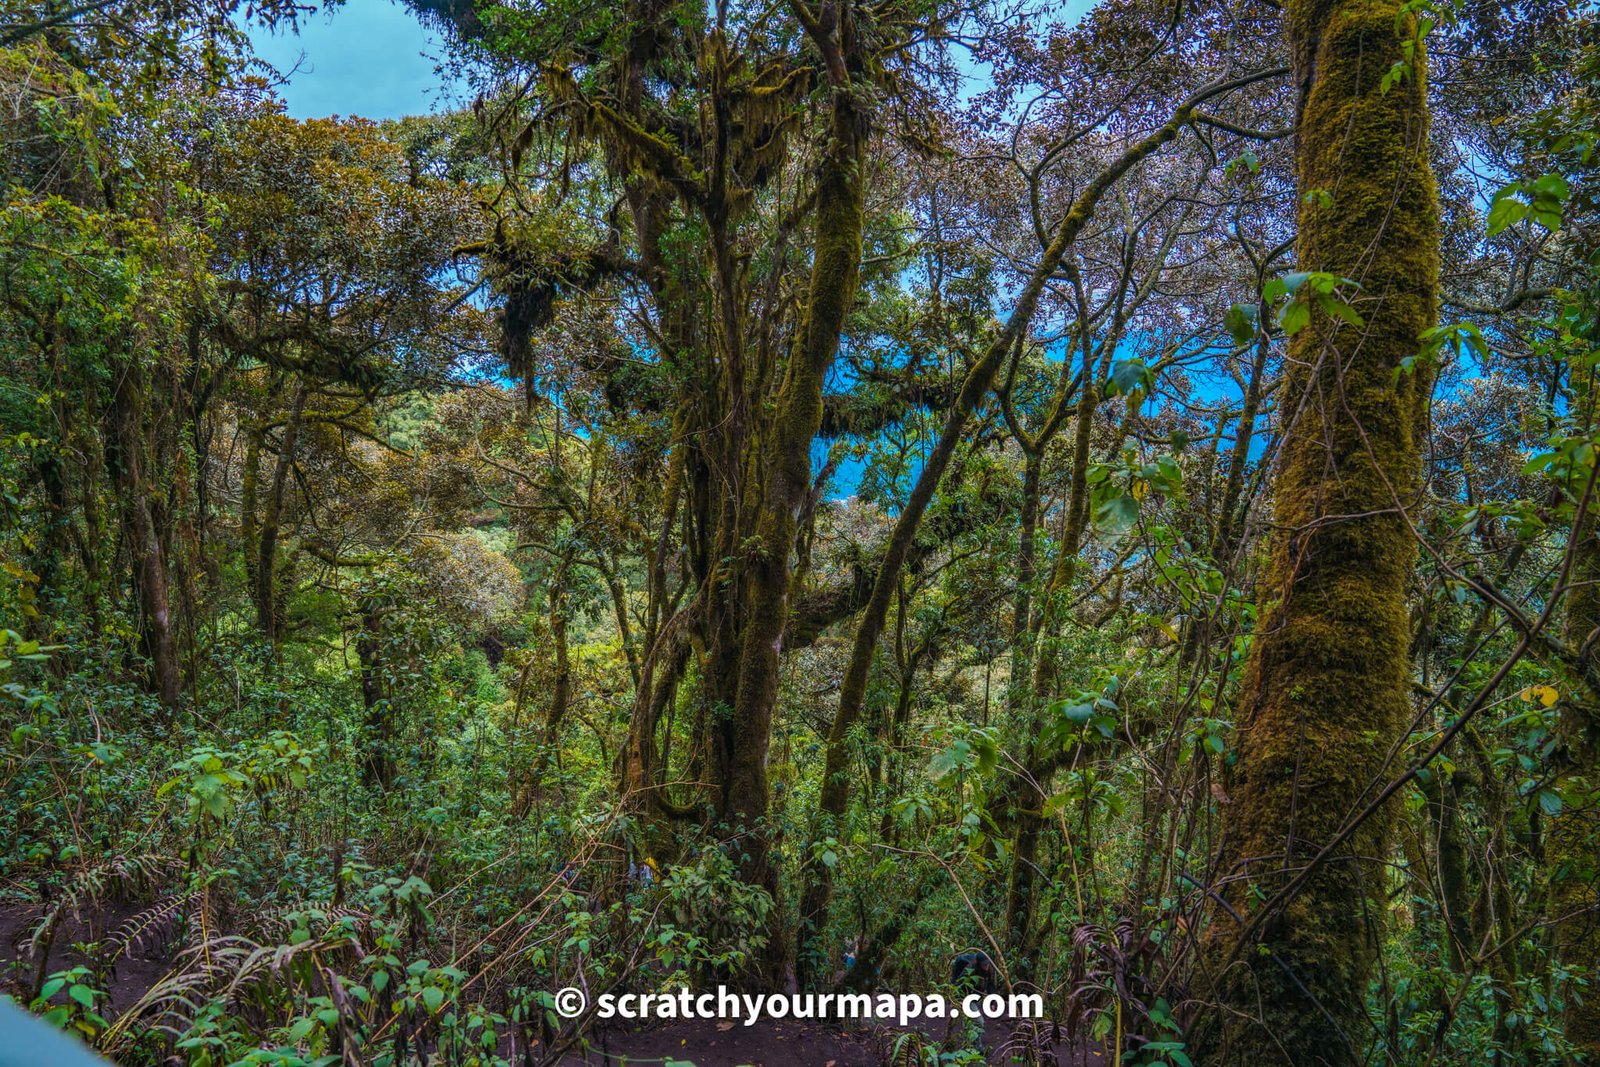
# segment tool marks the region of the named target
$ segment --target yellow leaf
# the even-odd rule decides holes
[[[1555,688],[1547,685],[1536,685],[1525,688],[1519,695],[1522,700],[1530,703],[1537,701],[1544,707],[1551,707],[1557,701],[1559,694]]]

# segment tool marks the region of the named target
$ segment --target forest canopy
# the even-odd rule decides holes
[[[138,1066],[676,1063],[1277,1065],[1600,1064],[1600,227],[1600,20],[1578,0],[1104,0],[1082,11],[1025,0],[405,0],[405,14],[439,33],[470,105],[401,119],[293,118],[252,40],[327,13],[298,0],[0,1],[0,990],[112,1062]],[[716,991],[1038,995],[1042,1016],[876,1028],[821,1019],[622,1027],[595,1012],[599,994]]]

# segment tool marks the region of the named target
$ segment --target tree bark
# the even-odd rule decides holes
[[[549,710],[546,719],[544,733],[544,748],[539,757],[541,770],[547,767],[556,753],[570,702],[571,684],[571,671],[568,632],[567,584],[569,571],[572,564],[572,553],[570,549],[562,555],[551,579],[548,595],[548,622],[555,653],[555,666]]]
[[[1412,15],[1392,0],[1296,0],[1288,6],[1290,44],[1301,88],[1297,154],[1300,213],[1297,253],[1301,268],[1333,272],[1361,283],[1359,327],[1318,311],[1290,343],[1283,405],[1282,452],[1273,487],[1277,537],[1239,709],[1239,762],[1225,813],[1220,878],[1202,946],[1201,986],[1213,1004],[1193,1032],[1196,1061],[1226,1067],[1267,1063],[1347,1065],[1362,1063],[1370,1031],[1364,1003],[1387,907],[1384,891],[1394,812],[1383,809],[1360,825],[1343,850],[1315,871],[1292,900],[1276,894],[1356,813],[1379,777],[1409,715],[1409,619],[1403,595],[1417,552],[1403,509],[1416,501],[1429,380],[1427,371],[1399,372],[1401,359],[1418,354],[1421,334],[1435,322],[1439,235],[1437,196],[1428,162],[1424,56],[1419,43],[1409,75],[1386,90],[1380,84],[1415,33]]]
[[[259,628],[270,643],[276,644],[280,623],[277,554],[288,476],[294,462],[298,434],[307,394],[307,388],[302,384],[297,390],[279,443],[278,457],[260,525],[256,556],[253,591]]]
[[[1600,1062],[1600,989],[1594,979],[1600,960],[1600,797],[1596,790],[1600,761],[1600,730],[1591,716],[1569,699],[1562,715],[1560,734],[1567,768],[1558,784],[1564,807],[1551,821],[1546,842],[1546,861],[1549,871],[1549,917],[1554,926],[1554,947],[1557,958],[1565,965],[1589,969],[1590,978],[1586,989],[1569,982],[1563,992],[1563,1027],[1568,1042],[1590,1062]],[[1600,541],[1595,520],[1596,503],[1592,498],[1572,536],[1571,590],[1567,604],[1567,640],[1581,657],[1593,664],[1600,625]],[[1592,430],[1596,424],[1593,370],[1574,370],[1575,414]]]
[[[382,672],[382,623],[379,605],[367,598],[360,608],[361,629],[356,644],[365,717],[364,752],[362,766],[364,784],[388,790],[392,787],[395,773],[394,759],[390,747],[394,735],[393,707],[386,695]]]
[[[739,641],[738,678],[728,757],[718,779],[722,790],[718,814],[730,823],[751,829],[766,815],[769,798],[767,762],[783,634],[789,611],[790,562],[800,512],[810,488],[810,448],[821,421],[824,378],[837,353],[845,319],[855,296],[860,265],[865,208],[865,152],[868,130],[867,117],[856,108],[847,76],[840,72],[833,93],[832,138],[818,177],[815,243],[807,312],[779,399],[765,471],[766,487],[756,528],[757,549],[750,562],[742,613],[746,624]],[[749,835],[745,873],[749,880],[776,889],[776,872],[770,865],[767,833]]]
[[[145,374],[136,356],[123,369],[114,386],[110,413],[114,451],[112,466],[121,499],[128,544],[133,558],[133,583],[139,605],[142,642],[151,663],[151,687],[166,707],[175,709],[182,694],[182,677],[170,609],[167,563],[151,505],[152,488],[146,472],[144,434]]]

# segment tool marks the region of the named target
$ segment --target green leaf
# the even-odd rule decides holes
[[[1111,537],[1119,536],[1131,528],[1137,521],[1139,509],[1137,500],[1128,494],[1120,494],[1102,501],[1096,509],[1095,516],[1095,525]]]
[[[1505,189],[1496,197],[1491,206],[1488,218],[1488,236],[1492,237],[1525,218],[1528,212],[1528,206]]]
[[[1075,724],[1080,726],[1089,722],[1094,713],[1094,707],[1092,702],[1077,702],[1064,700],[1053,705],[1053,710],[1060,716]]]
[[[931,779],[939,781],[967,765],[971,752],[971,745],[964,740],[958,739],[948,747],[935,753],[930,760],[928,773]]]
[[[1294,300],[1286,304],[1280,314],[1280,325],[1286,335],[1293,336],[1310,323],[1310,305],[1300,300]]]
[[[1546,470],[1561,457],[1558,452],[1547,452],[1535,456],[1527,462],[1522,470],[1523,475],[1532,475]]]
[[[1390,90],[1411,74],[1411,64],[1403,59],[1395,62],[1384,75],[1380,82],[1380,95],[1387,95]]]
[[[437,1013],[446,999],[444,991],[436,986],[428,986],[421,992],[422,1000],[427,1010],[431,1013]]]
[[[1312,277],[1313,272],[1307,271],[1286,272],[1280,279],[1284,294],[1293,295],[1306,281]]]
[[[1533,180],[1531,187],[1535,195],[1561,201],[1565,201],[1570,195],[1570,185],[1562,175],[1552,173],[1543,175]]]
[[[976,757],[976,768],[979,773],[986,775],[993,772],[999,761],[999,746],[993,737],[987,734],[979,732],[972,737],[972,749]]]
[[[1244,304],[1234,303],[1226,312],[1223,319],[1223,324],[1236,344],[1245,345],[1254,338],[1257,327],[1257,307],[1252,304]]]
[[[1111,372],[1108,395],[1130,395],[1137,389],[1142,387],[1147,389],[1150,382],[1150,370],[1141,360],[1115,360]]]
[[[1335,297],[1330,296],[1319,300],[1320,306],[1331,315],[1357,327],[1364,325],[1364,320],[1349,304]]]

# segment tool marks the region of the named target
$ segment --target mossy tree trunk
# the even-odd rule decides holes
[[[276,645],[280,628],[283,599],[280,583],[283,577],[278,564],[278,549],[290,473],[294,467],[298,438],[308,391],[304,384],[298,386],[279,441],[277,460],[267,494],[254,550],[256,557],[254,568],[252,593],[256,606],[258,627],[269,643]],[[253,546],[246,545],[247,553]]]
[[[542,772],[556,761],[562,732],[571,702],[572,675],[569,637],[568,633],[569,619],[568,589],[575,550],[568,548],[562,552],[549,582],[547,620],[554,657],[550,702],[543,730],[543,747],[538,757],[538,770]]]
[[[724,756],[716,770],[721,792],[717,814],[726,822],[752,827],[766,816],[770,799],[767,766],[784,630],[789,618],[793,553],[798,531],[797,521],[811,487],[810,449],[822,419],[824,379],[836,356],[848,314],[855,299],[861,262],[866,193],[865,154],[869,133],[868,115],[857,103],[860,58],[847,8],[824,4],[822,16],[830,22],[807,27],[825,58],[831,97],[830,137],[818,171],[812,267],[806,309],[788,364],[762,459],[764,488],[755,527],[755,545],[744,584],[733,719]],[[770,861],[770,836],[762,830],[747,838],[745,877],[777,893],[777,872]],[[788,943],[772,957],[787,955]]]
[[[382,607],[375,598],[364,597],[359,608],[360,630],[356,642],[360,685],[364,706],[362,772],[363,785],[386,790],[392,788],[396,771],[392,747],[395,732],[394,709],[387,692],[382,661],[383,645]]]
[[[1561,964],[1588,970],[1587,988],[1569,982],[1563,992],[1565,1037],[1590,1062],[1600,1062],[1600,986],[1593,977],[1600,972],[1600,828],[1600,734],[1590,710],[1569,699],[1562,716],[1561,733],[1567,770],[1559,783],[1564,807],[1551,821],[1546,840],[1546,857],[1550,880],[1548,911],[1554,926],[1554,950]],[[1580,657],[1593,662],[1600,639],[1600,529],[1595,520],[1596,501],[1591,498],[1582,512],[1583,519],[1572,535],[1571,589],[1567,604],[1567,639]],[[1596,399],[1592,369],[1574,369],[1574,413],[1593,434]]]
[[[142,644],[151,664],[151,687],[165,707],[176,708],[182,693],[182,678],[170,605],[167,557],[152,501],[156,491],[148,472],[145,419],[146,399],[146,371],[136,354],[117,375],[108,414],[111,427],[110,459],[122,509],[128,548],[133,560],[133,585],[137,600]]]
[[[1409,75],[1386,89],[1381,83],[1414,35],[1412,18],[1393,0],[1297,0],[1288,7],[1290,41],[1301,92],[1297,153],[1301,203],[1297,252],[1302,269],[1329,271],[1360,282],[1361,327],[1318,313],[1290,342],[1282,411],[1280,464],[1274,482],[1275,549],[1238,713],[1239,760],[1224,818],[1222,877],[1203,944],[1201,984],[1212,1004],[1195,1029],[1196,1061],[1217,1064],[1360,1064],[1370,1033],[1364,1002],[1383,920],[1393,811],[1378,810],[1304,880],[1291,900],[1278,894],[1359,812],[1408,718],[1408,616],[1403,594],[1416,557],[1414,539],[1402,509],[1415,503],[1429,380],[1425,372],[1399,373],[1400,360],[1419,353],[1419,335],[1435,322],[1439,234],[1437,195],[1428,162],[1424,56],[1419,46]]]

